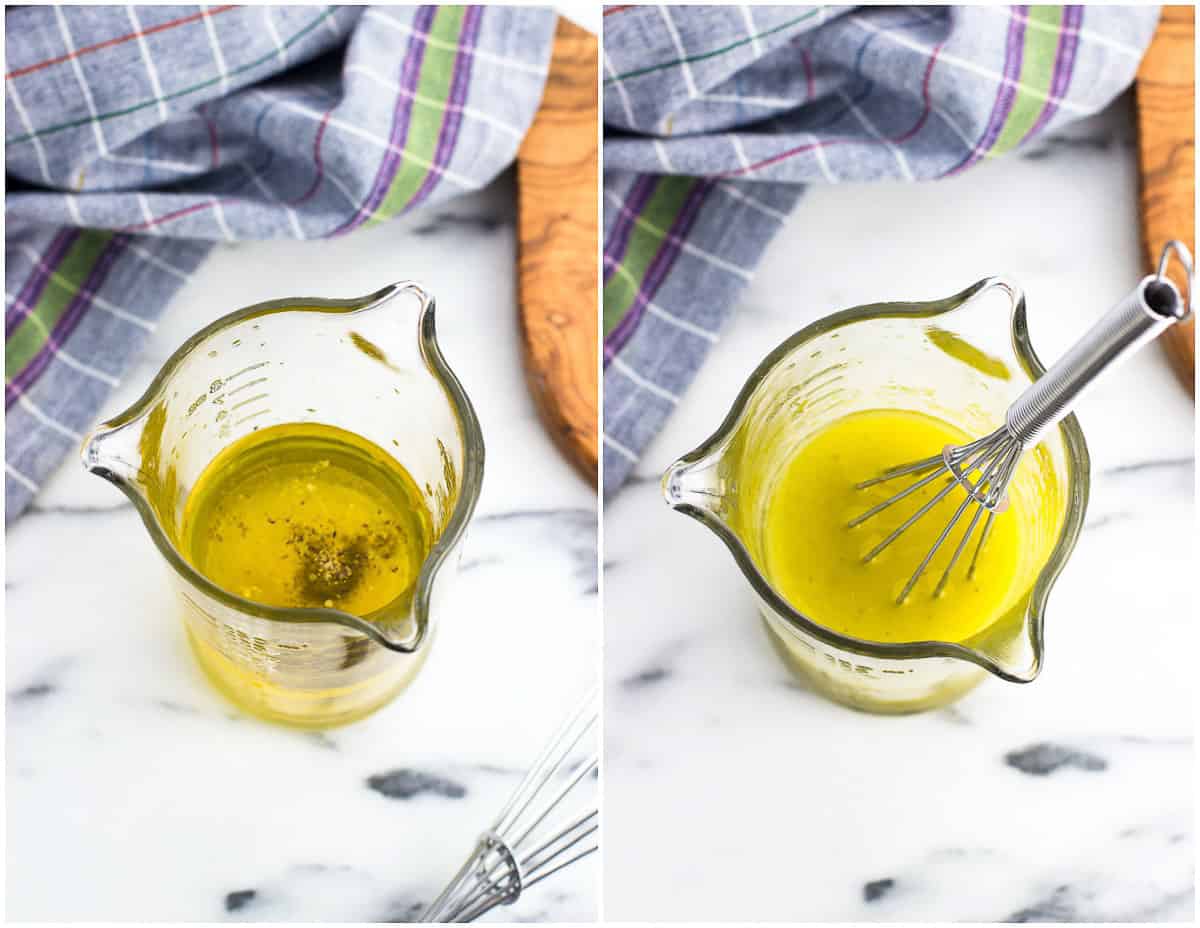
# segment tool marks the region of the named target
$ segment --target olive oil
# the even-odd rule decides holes
[[[179,534],[183,555],[204,576],[230,593],[275,607],[331,607],[365,618],[386,608],[388,616],[403,613],[411,600],[416,580],[433,542],[432,514],[416,482],[396,460],[365,438],[335,427],[311,422],[276,425],[247,435],[221,452],[200,475],[186,501]]]

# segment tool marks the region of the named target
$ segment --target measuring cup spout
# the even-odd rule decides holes
[[[969,651],[977,658],[975,662],[994,675],[1009,682],[1022,683],[1032,682],[1040,674],[1044,653],[1044,600],[1049,586],[1044,590],[1035,588],[1028,601],[1022,601],[1010,621],[998,623],[995,628],[983,633],[977,641],[970,642]]]
[[[720,516],[724,495],[716,459],[703,459],[692,462],[685,457],[672,464],[663,475],[661,486],[665,501],[676,511],[699,510]]]
[[[131,421],[114,427],[111,422],[99,426],[86,437],[80,449],[81,461],[85,470],[119,485],[127,485],[133,482],[141,469],[141,457],[139,446],[142,430],[138,421]]]

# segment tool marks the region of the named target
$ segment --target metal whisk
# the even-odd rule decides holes
[[[1164,248],[1155,274],[1146,276],[1133,291],[1107,313],[1040,378],[1023,391],[1007,410],[1004,425],[985,437],[960,445],[947,445],[939,455],[889,469],[878,476],[855,485],[859,490],[912,474],[920,479],[848,522],[853,529],[903,499],[940,479],[947,484],[863,557],[864,563],[871,561],[958,486],[967,494],[899,594],[897,606],[906,600],[936,554],[970,507],[975,509],[932,595],[940,596],[985,511],[987,516],[968,569],[968,577],[973,576],[996,515],[1007,507],[1007,488],[1025,449],[1035,446],[1041,435],[1067,415],[1083,391],[1107,369],[1192,313],[1194,264],[1189,250],[1179,241],[1169,241]],[[1173,252],[1185,270],[1188,291],[1186,302],[1165,273]]]
[[[419,918],[421,922],[457,923],[473,921],[497,906],[513,904],[525,890],[598,850],[598,817],[595,777],[599,762],[596,726],[599,710],[598,692],[593,689],[565,722],[509,800],[492,827],[482,833],[470,857],[442,893]]]

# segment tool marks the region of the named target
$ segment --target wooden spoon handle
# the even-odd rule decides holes
[[[1181,238],[1195,255],[1194,195],[1194,90],[1194,36],[1195,8],[1191,6],[1163,6],[1159,27],[1137,73],[1136,88],[1141,186],[1140,203],[1142,236],[1146,265],[1152,270],[1157,264],[1161,250],[1168,239]],[[1170,362],[1183,383],[1195,395],[1195,335],[1193,319],[1172,327],[1162,337]],[[1185,281],[1172,276],[1182,292]]]
[[[518,153],[519,306],[526,378],[537,408],[553,440],[573,464],[594,486],[598,479],[598,176],[598,42],[596,36],[560,17],[545,92],[534,122]]]

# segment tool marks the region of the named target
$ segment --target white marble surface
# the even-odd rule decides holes
[[[451,877],[568,709],[598,673],[599,619],[596,594],[596,508],[594,492],[569,469],[543,433],[523,381],[515,309],[514,188],[509,175],[482,194],[331,242],[259,244],[218,249],[180,293],[143,358],[105,410],[106,416],[128,406],[183,338],[212,319],[245,304],[288,295],[358,296],[395,279],[419,279],[437,296],[440,343],[476,406],[488,446],[485,482],[453,600],[444,614],[431,658],[411,688],[374,717],[322,735],[297,732],[244,717],[208,686],[190,657],[163,566],[132,508],[114,488],[69,460],[7,535],[7,916],[16,920],[373,920],[410,918]],[[524,920],[590,920],[596,916],[598,869],[595,856],[537,887],[503,917]],[[399,769],[429,775],[443,782],[409,799],[389,798],[368,787],[367,778]]]
[[[1046,666],[1040,679],[1026,687],[989,680],[951,709],[901,718],[873,717],[835,706],[792,683],[767,643],[738,569],[715,536],[662,504],[657,477],[669,462],[711,434],[754,365],[783,338],[821,314],[863,302],[941,297],[991,273],[1010,273],[1027,288],[1033,342],[1047,362],[1140,277],[1135,161],[1127,103],[1019,157],[998,160],[942,184],[813,188],[773,244],[729,328],[628,486],[604,509],[606,726],[605,913],[609,919],[786,920],[1191,920],[1194,916],[1194,435],[1194,407],[1155,348],[1134,359],[1086,397],[1078,412],[1094,459],[1087,528],[1050,601]],[[1020,772],[1005,756],[1041,743],[1077,751],[1076,761],[1041,776]]]

